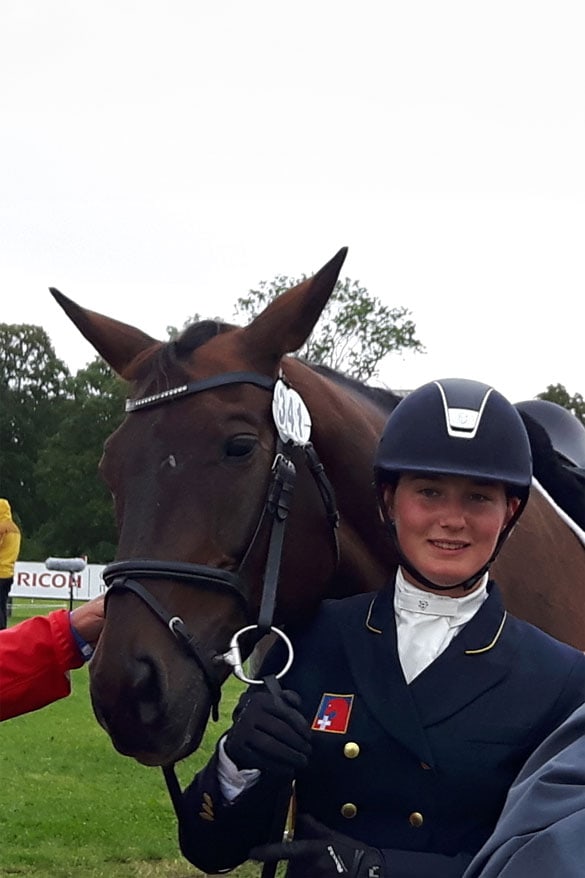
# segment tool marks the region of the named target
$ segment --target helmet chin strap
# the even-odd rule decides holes
[[[461,588],[465,591],[469,591],[479,582],[494,561],[517,520],[519,512],[511,519],[501,532],[493,552],[487,562],[475,573],[463,581],[448,586],[436,584],[423,575],[410,561],[405,555],[400,545],[394,521],[389,516],[383,502],[380,506],[384,522],[388,529],[398,554],[400,565],[419,583],[435,591],[449,591]]]

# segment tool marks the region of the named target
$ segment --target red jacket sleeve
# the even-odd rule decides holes
[[[71,687],[68,671],[84,663],[71,632],[68,610],[57,610],[45,616],[35,617],[0,632],[0,721],[41,708],[52,702],[69,695]]]

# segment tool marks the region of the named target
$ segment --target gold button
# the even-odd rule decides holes
[[[424,819],[422,814],[418,812],[412,812],[409,817],[409,822],[411,826],[415,828],[419,828],[423,825]]]
[[[421,761],[420,766],[423,770],[430,770],[431,768],[431,766],[425,762],[422,762]]]
[[[356,816],[357,812],[357,806],[352,803],[345,803],[341,808],[341,813],[344,818],[350,819]]]
[[[344,745],[343,753],[345,757],[349,759],[353,759],[357,757],[360,752],[360,748],[358,744],[354,742],[349,742]]]

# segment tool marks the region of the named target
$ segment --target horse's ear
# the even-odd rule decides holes
[[[347,247],[344,247],[325,265],[316,274],[290,289],[271,302],[244,330],[255,354],[277,362],[284,354],[293,352],[299,349],[309,336],[333,291],[347,253]]]
[[[129,325],[81,307],[55,288],[50,288],[50,292],[81,333],[118,375],[124,378],[129,377],[127,370],[131,363],[141,354],[154,346],[160,346],[161,343],[140,330]]]

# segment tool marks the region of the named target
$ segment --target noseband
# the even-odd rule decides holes
[[[244,674],[238,640],[243,633],[255,629],[255,643],[272,630],[288,642],[288,638],[272,625],[285,528],[295,484],[296,469],[291,457],[295,442],[285,441],[278,434],[270,481],[264,505],[248,546],[236,572],[197,563],[136,559],[113,562],[104,569],[103,577],[108,590],[106,598],[114,591],[131,592],[141,599],[166,626],[200,669],[210,693],[212,718],[218,720],[221,689],[219,666],[226,663],[232,665],[235,674],[248,683],[262,682],[248,679]],[[162,579],[173,580],[207,590],[229,594],[239,604],[249,622],[251,615],[249,597],[242,571],[265,521],[270,521],[270,535],[258,621],[255,625],[248,625],[233,637],[228,652],[211,654],[200,645],[180,617],[169,613],[138,579]],[[132,412],[173,401],[184,396],[228,385],[249,384],[272,391],[276,385],[272,379],[254,372],[231,372],[184,384],[160,393],[126,401],[126,412]],[[336,567],[339,559],[339,549],[336,529],[339,521],[333,489],[311,443],[306,441],[302,445],[306,463],[318,487],[333,536]],[[289,647],[289,665],[293,649]]]

